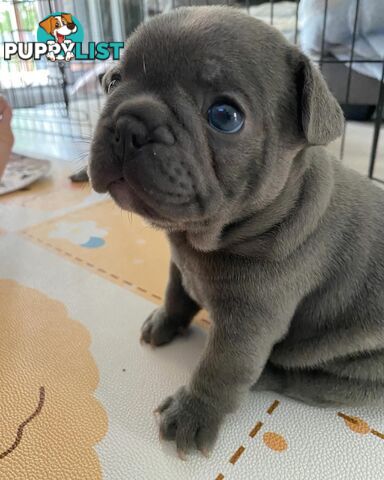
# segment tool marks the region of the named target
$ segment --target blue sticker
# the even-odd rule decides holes
[[[89,240],[85,243],[81,244],[82,247],[89,248],[98,248],[104,245],[105,245],[105,240],[99,237],[97,237],[91,236]]]

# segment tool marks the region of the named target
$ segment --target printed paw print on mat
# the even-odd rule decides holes
[[[105,435],[107,428],[106,412],[92,394],[98,383],[98,370],[89,351],[90,337],[86,329],[80,324],[70,319],[63,305],[51,299],[34,289],[28,288],[10,280],[0,280],[0,314],[2,330],[0,344],[1,380],[0,403],[0,478],[10,480],[28,480],[35,479],[64,480],[85,479],[94,480],[101,479],[100,463],[94,447]]]

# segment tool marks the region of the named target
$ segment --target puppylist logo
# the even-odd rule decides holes
[[[39,24],[37,32],[37,42],[4,42],[4,60],[11,60],[15,55],[24,60],[39,60],[44,56],[52,62],[61,61],[69,62],[73,59],[80,60],[106,60],[112,57],[115,61],[119,59],[119,52],[124,46],[124,42],[89,42],[86,47],[83,42],[84,38],[84,31],[82,25],[76,17],[69,13],[59,12],[55,12],[42,20]]]

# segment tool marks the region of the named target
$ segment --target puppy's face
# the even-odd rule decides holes
[[[143,25],[129,38],[121,63],[103,78],[107,100],[94,135],[89,169],[93,188],[99,192],[108,192],[122,208],[141,214],[157,226],[178,230],[198,230],[218,222],[224,226],[271,202],[281,191],[288,177],[293,157],[306,143],[326,143],[338,135],[342,125],[342,114],[320,75],[305,58],[274,29],[233,9],[222,7],[182,8],[166,15],[162,15]],[[322,125],[322,115],[327,115],[326,125]]]
[[[77,27],[73,21],[72,16],[69,14],[64,13],[61,15],[51,16],[42,21],[39,25],[48,33],[55,37],[55,39],[61,43],[65,40],[65,37],[77,31]]]

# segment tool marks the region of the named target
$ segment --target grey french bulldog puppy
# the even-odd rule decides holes
[[[209,312],[212,323],[206,348],[190,382],[159,405],[161,435],[175,441],[181,456],[194,447],[206,453],[212,448],[222,419],[237,406],[245,391],[271,389],[310,404],[322,405],[380,403],[384,395],[384,192],[355,172],[344,167],[322,147],[342,133],[344,115],[317,68],[275,29],[228,6],[184,8],[157,17],[139,27],[129,38],[121,62],[102,79],[108,96],[93,139],[89,171],[94,190],[109,193],[120,207],[137,213],[167,233],[172,253],[169,281],[163,306],[153,312],[142,327],[142,340],[155,346],[168,343],[191,322],[196,313],[203,307]]]

